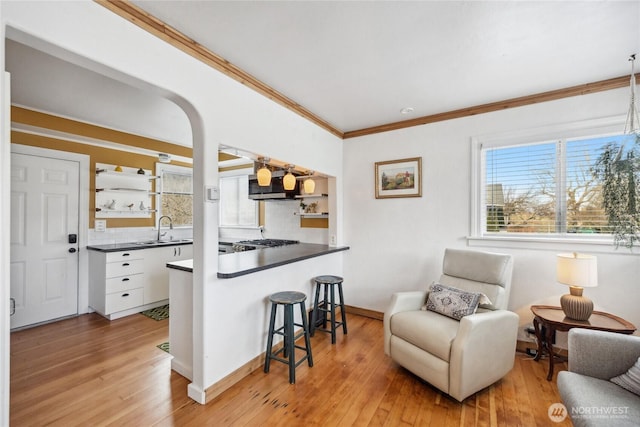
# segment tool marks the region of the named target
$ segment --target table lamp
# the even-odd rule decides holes
[[[563,295],[560,300],[562,309],[567,317],[576,320],[587,320],[593,312],[593,302],[589,299],[583,296],[583,287],[597,287],[597,258],[594,256],[575,253],[557,255],[557,282],[570,286],[570,294]]]

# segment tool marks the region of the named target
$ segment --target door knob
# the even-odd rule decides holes
[[[76,252],[76,248],[71,248],[69,249],[68,250],[69,253],[74,253]]]

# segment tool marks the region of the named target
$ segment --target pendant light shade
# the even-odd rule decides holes
[[[305,179],[303,184],[305,193],[309,194],[313,194],[315,190],[315,181],[310,177],[313,175],[313,171],[309,171],[309,176]]]
[[[267,158],[266,157],[258,160],[261,160],[263,164],[261,168],[257,171],[257,175],[258,185],[261,186],[269,186],[271,183],[271,171],[267,168],[266,163],[269,159]]]
[[[283,177],[283,185],[285,190],[289,191],[294,189],[296,184],[296,179],[294,175],[293,175],[291,171],[294,166],[295,165],[287,165],[288,170],[287,174]]]

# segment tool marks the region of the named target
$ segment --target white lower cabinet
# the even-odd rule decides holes
[[[105,252],[89,250],[89,259],[90,280],[89,287],[89,305],[100,314],[110,319],[114,319],[138,312],[167,303],[169,299],[169,272],[165,264],[169,262],[192,258],[192,244],[186,245],[164,246],[128,251]]]
[[[170,262],[193,258],[193,244],[184,245],[149,248],[142,250],[144,254],[144,269],[145,275],[144,298],[144,304],[152,303],[161,300],[169,299],[169,271],[165,264]]]

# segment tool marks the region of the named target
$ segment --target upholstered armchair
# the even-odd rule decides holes
[[[402,366],[450,396],[460,401],[499,380],[511,370],[514,364],[519,317],[507,309],[514,260],[508,255],[466,250],[446,249],[443,262],[443,272],[438,281],[431,284],[425,282],[425,290],[395,293],[384,316],[384,337],[385,353]]]
[[[595,330],[575,328],[568,331],[568,371],[558,372],[557,381],[558,390],[575,427],[608,426],[624,427],[640,425],[640,396],[638,392],[640,385],[640,337]]]

